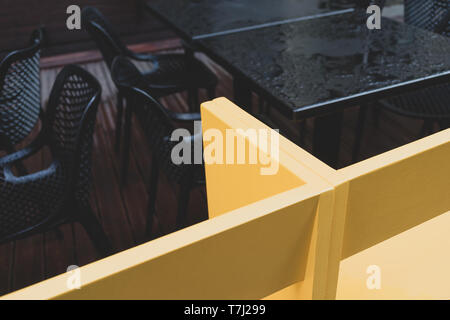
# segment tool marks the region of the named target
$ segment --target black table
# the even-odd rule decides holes
[[[385,97],[426,86],[450,81],[450,40],[445,37],[387,19],[382,19],[382,30],[368,30],[362,17],[353,13],[348,13],[253,30],[199,40],[200,47],[211,57],[239,78],[237,102],[240,106],[251,106],[250,90],[254,91],[266,98],[290,119],[297,120],[316,115],[314,142],[314,152],[318,157],[332,166],[336,165],[339,148],[339,141],[342,112],[335,112],[347,107],[364,104]]]
[[[351,6],[352,0],[150,0],[145,2],[147,9],[164,21],[181,37],[187,41],[197,40],[220,35],[245,31],[266,26],[270,26],[297,21],[323,15],[336,14],[353,10],[347,8]]]

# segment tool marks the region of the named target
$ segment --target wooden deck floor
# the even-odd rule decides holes
[[[131,150],[132,150],[128,183],[123,189],[119,185],[119,159],[113,150],[115,112],[115,89],[109,78],[109,73],[103,61],[83,65],[100,80],[103,88],[103,94],[94,139],[93,186],[91,204],[117,251],[127,249],[145,241],[144,231],[146,218],[146,207],[147,201],[146,184],[150,170],[151,154],[142,132],[138,126],[134,126]],[[83,228],[77,224],[61,226],[62,238],[54,231],[22,240],[0,245],[0,295],[16,290],[64,272],[71,265],[81,266],[96,260],[97,255]],[[361,155],[361,159],[367,158],[415,140],[422,124],[420,120],[413,120],[397,116],[387,112],[381,112],[379,127],[375,126],[369,111]],[[173,231],[174,227],[177,193],[163,175],[160,179],[160,190],[157,201],[157,212],[158,222],[154,232],[161,236]],[[357,107],[345,111],[339,167],[350,165],[357,115]],[[204,189],[197,189],[193,195],[189,210],[190,223],[196,223],[207,218],[206,194]],[[221,81],[216,95],[232,98],[232,79],[226,72],[205,58],[203,58],[217,73]],[[42,95],[45,101],[58,70],[58,68],[42,70]],[[181,111],[188,109],[183,94],[163,98],[163,103],[171,109]],[[272,116],[283,123],[285,135],[294,141],[298,140],[297,132],[298,124],[283,120],[273,111]],[[312,150],[312,120],[308,118],[305,149]],[[38,155],[28,164],[31,169],[42,168],[46,155]],[[253,100],[256,109],[257,98]]]

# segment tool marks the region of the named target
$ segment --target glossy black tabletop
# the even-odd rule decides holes
[[[259,26],[263,24],[271,24],[299,18],[306,17],[344,10],[352,6],[352,0],[147,0],[146,5],[151,11],[170,25],[179,35],[188,40],[197,39],[214,36],[218,33],[236,32],[243,28],[250,28]]]
[[[383,18],[381,30],[370,30],[366,27],[365,20],[352,13],[287,24],[201,40],[200,45],[205,52],[232,72],[243,77],[256,88],[280,104],[283,112],[294,119],[329,111],[333,108],[346,107],[353,103],[361,103],[363,99],[378,98],[404,90],[439,82],[450,81],[450,39],[421,29]]]

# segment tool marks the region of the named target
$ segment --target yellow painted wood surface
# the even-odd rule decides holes
[[[318,207],[320,190],[305,186],[278,195],[273,198],[264,200],[128,250],[81,268],[82,286],[80,290],[68,290],[66,286],[68,275],[64,274],[3,297],[9,299],[51,299],[55,298],[62,299],[257,299],[303,279],[313,223]]]
[[[293,186],[300,181],[305,185],[315,185],[325,190],[321,197],[321,205],[323,209],[316,218],[310,245],[310,254],[306,262],[307,266],[305,281],[296,284],[290,289],[283,291],[280,295],[276,295],[270,298],[282,297],[291,299],[308,298],[334,298],[335,292],[335,285],[328,288],[328,276],[334,276],[337,283],[337,271],[331,273],[328,264],[331,241],[331,233],[335,204],[334,192],[324,192],[332,189],[331,185],[315,173],[306,165],[307,161],[300,161],[304,158],[310,160],[311,156],[303,150],[285,138],[277,134],[279,145],[279,158],[280,170],[276,175],[270,176],[261,175],[259,170],[260,166],[251,164],[243,165],[205,164],[206,172],[209,216],[212,218],[226,212],[231,208],[265,197]],[[210,129],[218,129],[222,132],[228,129],[257,130],[272,130],[268,127],[225,98],[219,98],[202,105],[202,128],[204,132]],[[327,170],[328,166],[317,164],[323,170]],[[338,260],[334,265],[338,266]]]
[[[443,131],[342,169],[332,172],[328,168],[324,168],[322,162],[310,158],[306,158],[309,168],[325,179],[335,189],[335,205],[332,231],[329,264],[329,291],[336,290],[340,260],[344,259],[425,222],[448,211],[450,206],[450,128]]]
[[[409,298],[424,297],[449,298],[445,285],[450,278],[443,269],[448,263],[448,212],[450,208],[450,129],[340,170],[332,169],[282,136],[279,136],[279,172],[273,176],[260,175],[261,166],[248,164],[220,165],[206,165],[207,190],[210,220],[128,250],[81,268],[82,290],[69,290],[66,285],[68,275],[64,274],[3,297],[7,299],[79,299],[325,299],[342,298]],[[216,129],[222,132],[227,129],[269,129],[264,125],[224,98],[220,98],[202,105],[203,130]],[[386,281],[383,293],[366,290],[363,286],[367,278],[366,269],[368,263],[380,266]],[[433,285],[426,285],[423,279],[429,279]],[[410,280],[414,274],[422,279]],[[253,141],[244,136],[249,146]]]
[[[361,251],[437,216],[446,212],[450,209],[450,129],[409,144],[349,167],[339,170],[339,174],[345,179],[349,181],[349,190],[342,257],[345,258]]]
[[[252,164],[247,163],[243,164],[205,164],[206,173],[208,201],[208,213],[211,218],[254,202],[302,185],[313,180],[312,175],[294,160],[290,155],[280,148],[279,159],[271,159],[278,163],[278,172],[274,175],[261,175],[261,169],[268,166],[260,163]],[[226,138],[226,130],[235,130],[240,129],[245,132],[249,129],[256,130],[260,129],[271,131],[269,127],[264,125],[233,104],[228,99],[220,98],[211,102],[203,103],[202,108],[202,126],[203,132],[210,130],[217,130]],[[255,148],[260,151],[256,143],[238,132],[234,131],[236,135],[243,138],[246,144],[245,153],[245,159],[249,159],[250,148]],[[212,141],[204,141],[204,149],[207,150]],[[234,154],[236,155],[237,149],[235,144]],[[247,124],[251,118],[251,125]]]
[[[238,203],[241,207],[216,216],[209,220],[80,268],[83,287],[79,290],[68,290],[66,284],[69,275],[61,275],[4,297],[8,299],[38,298],[47,299],[260,299],[293,284],[299,288],[292,297],[321,299],[326,297],[328,251],[333,205],[333,189],[288,154],[284,153],[280,157],[280,172],[268,180],[261,179],[260,183],[274,184],[269,195],[253,197]],[[224,165],[222,179],[216,183],[208,183],[208,203],[212,186],[218,192],[222,192],[232,200],[236,191],[245,192],[241,185],[235,186],[236,181],[227,181],[227,172],[235,170],[233,166]],[[249,165],[235,165],[248,168],[247,170],[237,169],[238,175],[243,181],[260,180],[260,173]],[[219,212],[236,207],[236,203],[230,207],[227,202],[218,202],[224,206]],[[204,129],[210,124],[215,126],[214,115],[210,115],[209,121],[203,125]],[[283,184],[286,178],[293,183],[288,191]],[[227,102],[229,108],[238,110],[237,106]],[[207,179],[216,179],[209,175],[207,170]],[[230,109],[226,113],[233,114]]]
[[[336,299],[450,299],[450,239],[449,235],[450,225],[450,211],[415,227],[343,260],[340,265],[339,280]],[[380,273],[380,290],[366,285],[367,280],[372,275],[367,272],[367,268],[372,265],[379,267]]]

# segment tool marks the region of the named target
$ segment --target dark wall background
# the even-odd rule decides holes
[[[41,25],[45,26],[47,33],[47,48],[42,54],[49,55],[95,49],[95,45],[84,30],[67,30],[66,23],[67,15],[66,10],[69,5],[76,4],[82,8],[87,5],[94,6],[101,10],[110,20],[123,39],[128,44],[158,40],[174,36],[163,25],[143,9],[141,0],[0,0],[0,52],[4,53],[27,45],[30,35],[35,28]]]

